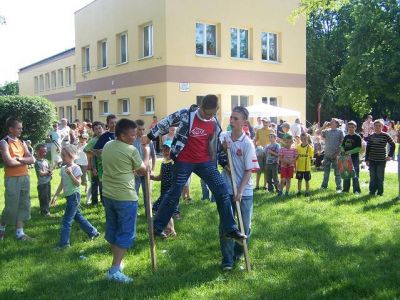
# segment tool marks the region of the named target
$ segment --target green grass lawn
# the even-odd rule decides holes
[[[43,218],[39,214],[35,175],[31,169],[32,220],[26,224],[25,231],[36,239],[32,242],[17,242],[14,237],[14,226],[8,226],[6,239],[0,243],[0,299],[226,299],[255,299],[356,298],[391,299],[400,297],[400,231],[397,174],[386,174],[385,193],[383,197],[368,198],[367,193],[368,173],[363,172],[361,180],[362,197],[335,194],[332,175],[329,189],[323,192],[317,191],[322,179],[322,172],[313,173],[311,197],[285,197],[281,199],[261,191],[255,193],[250,255],[253,270],[249,274],[238,266],[231,272],[225,273],[220,270],[220,258],[218,235],[218,217],[215,203],[200,201],[201,191],[198,177],[193,178],[191,189],[193,204],[181,203],[182,220],[175,222],[178,237],[164,241],[157,240],[158,271],[152,274],[146,223],[142,199],[140,199],[140,215],[137,221],[137,240],[134,248],[129,251],[125,261],[125,273],[134,277],[134,283],[127,285],[105,281],[105,273],[111,262],[110,248],[103,237],[90,242],[75,223],[71,235],[72,247],[63,252],[57,252],[53,250],[59,238],[60,226],[65,200],[59,201],[59,206],[52,210],[53,218]],[[105,219],[103,207],[87,207],[82,203],[83,214],[104,234]],[[0,184],[0,211],[4,206],[4,185]],[[154,186],[153,200],[157,198],[159,186],[157,182]],[[58,173],[53,181],[53,192],[59,181]],[[79,259],[82,254],[87,259]]]

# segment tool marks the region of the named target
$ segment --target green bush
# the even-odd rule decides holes
[[[56,118],[54,105],[49,101],[43,97],[21,96],[0,96],[0,138],[4,137],[7,133],[8,130],[5,125],[7,118],[11,116],[15,117],[21,120],[23,124],[23,129],[22,138],[25,140],[30,139],[34,145],[45,140],[49,132],[52,123]]]

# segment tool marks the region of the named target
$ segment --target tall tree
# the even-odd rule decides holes
[[[350,103],[353,108],[360,116],[371,111],[376,117],[386,115],[393,118],[400,118],[400,112],[400,2],[395,0],[357,0],[351,15],[354,20],[354,29],[347,35],[348,51],[348,60],[337,79],[335,83],[338,88],[340,103]]]
[[[14,81],[16,82],[7,82],[2,86],[0,86],[0,96],[5,96],[18,95],[19,93],[19,85],[18,81]]]

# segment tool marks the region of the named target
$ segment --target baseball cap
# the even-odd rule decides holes
[[[262,121],[269,122],[271,121],[270,118],[266,117],[264,117],[263,116]]]
[[[167,147],[171,148],[172,144],[172,140],[166,140],[163,144],[163,146],[167,146]]]

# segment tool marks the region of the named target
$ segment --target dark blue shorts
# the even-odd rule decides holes
[[[127,249],[133,246],[136,236],[136,222],[138,203],[137,201],[119,201],[111,199],[104,197],[104,201],[106,217],[106,229],[105,238],[109,243],[117,246],[124,249]]]

